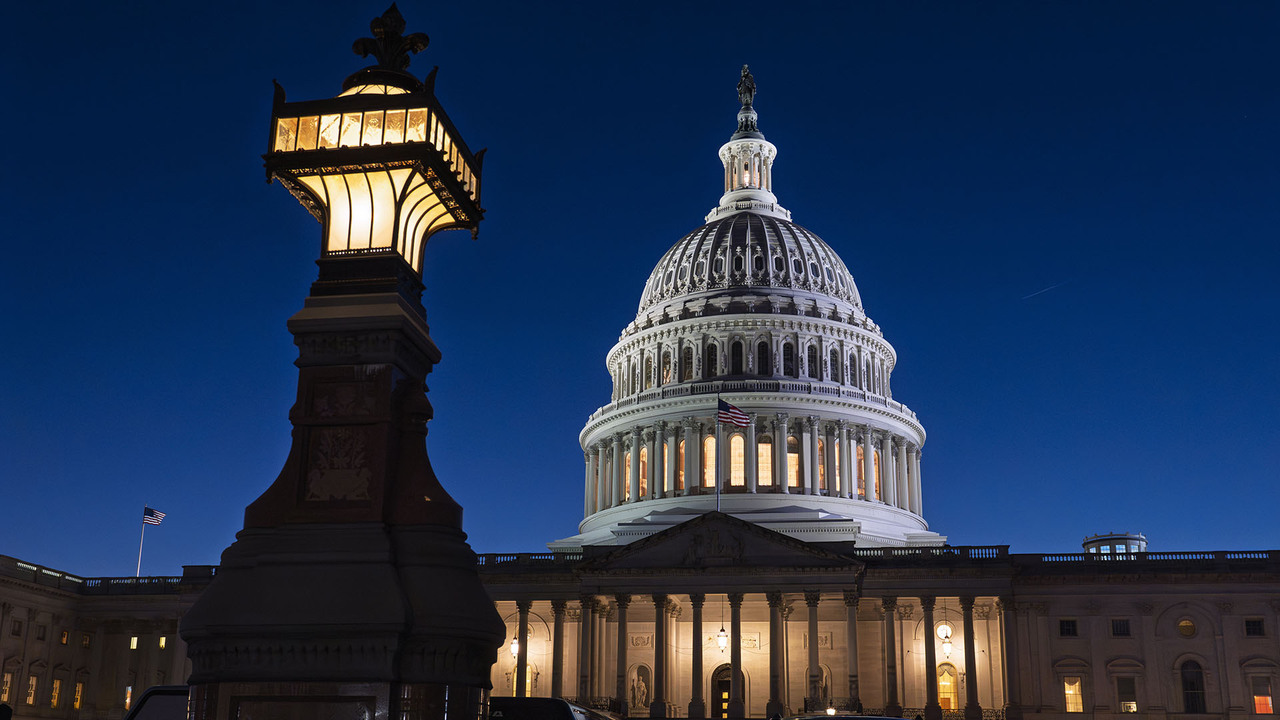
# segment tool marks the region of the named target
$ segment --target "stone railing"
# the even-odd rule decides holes
[[[499,567],[528,567],[573,565],[581,561],[584,556],[581,552],[575,553],[521,553],[499,554],[477,554],[478,563],[481,567],[488,568]]]
[[[1015,556],[1019,562],[1031,564],[1088,563],[1135,561],[1189,564],[1235,561],[1273,561],[1280,560],[1280,550],[1256,550],[1254,551],[1203,551],[1169,552],[1097,553],[1067,553],[1028,555],[1022,554]]]
[[[887,397],[838,384],[806,379],[748,379],[689,381],[675,383],[645,390],[635,395],[622,398],[597,410],[588,419],[588,424],[609,413],[639,404],[665,399],[702,395],[745,392],[768,393],[809,394],[844,398],[884,407],[918,422],[917,415],[903,404]]]
[[[197,589],[208,584],[216,572],[216,566],[184,566],[183,576],[109,577],[85,578],[0,555],[0,575],[83,595],[171,594]]]

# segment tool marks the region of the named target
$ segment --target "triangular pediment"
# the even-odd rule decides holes
[[[710,512],[586,562],[578,569],[587,573],[600,573],[617,571],[658,571],[669,570],[692,571],[726,568],[775,568],[791,570],[858,569],[863,564],[856,559],[828,551],[761,526],[718,512]]]

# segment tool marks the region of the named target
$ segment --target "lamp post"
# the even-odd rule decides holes
[[[289,103],[277,83],[265,164],[268,179],[282,183],[321,223],[320,271],[302,308],[287,324],[299,349],[297,401],[290,413],[294,440],[280,476],[246,509],[244,528],[223,555],[219,573],[183,619],[181,629],[192,662],[190,720],[229,720],[236,717],[384,717],[405,720],[478,720],[486,714],[491,669],[506,631],[476,572],[476,560],[461,529],[461,509],[438,482],[426,454],[426,422],[433,417],[424,379],[442,356],[430,337],[421,300],[423,247],[432,234],[454,227],[476,231],[480,218],[480,155],[471,153],[434,95],[434,71],[422,82],[407,71],[410,55],[427,47],[426,34],[404,34],[405,23],[394,5],[370,24],[373,37],[356,41],[354,51],[377,61],[347,78],[337,98]]]

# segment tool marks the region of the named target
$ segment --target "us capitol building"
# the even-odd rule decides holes
[[[584,517],[575,534],[549,543],[547,553],[479,556],[480,575],[508,630],[491,675],[494,694],[565,697],[631,717],[764,717],[804,712],[855,711],[924,718],[1143,718],[1183,720],[1271,715],[1280,674],[1280,552],[1149,552],[1141,535],[1094,536],[1080,553],[1009,554],[1007,546],[952,546],[925,521],[921,451],[927,436],[915,413],[890,392],[897,353],[865,309],[852,274],[830,245],[791,218],[774,193],[772,168],[777,152],[758,127],[753,78],[742,68],[736,130],[718,152],[724,168],[723,195],[701,224],[659,258],[640,296],[638,311],[606,358],[614,393],[582,429]],[[190,670],[177,622],[215,575],[215,567],[187,566],[182,577],[87,578],[0,555],[0,697],[22,718],[118,718],[142,688],[185,680]],[[742,411],[736,423],[716,423],[721,399]]]

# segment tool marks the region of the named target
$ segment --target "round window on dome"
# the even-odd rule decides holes
[[[674,270],[669,270],[666,275],[665,284],[670,285],[672,282],[674,274]]]
[[[678,276],[679,280],[683,282],[687,278],[688,270],[688,265],[682,265],[679,269]]]
[[[734,259],[734,272],[740,273],[744,270],[745,266],[745,260],[742,255],[737,255]]]
[[[803,264],[799,258],[794,258],[792,265],[794,274],[799,275],[803,275]]]
[[[716,258],[714,264],[714,272],[717,274],[722,274],[724,271],[724,259],[722,256]]]
[[[774,256],[773,261],[775,273],[780,273],[784,272],[785,268],[785,262],[781,256]]]
[[[705,262],[700,260],[695,267],[695,275],[700,276],[704,275],[705,267]]]
[[[755,272],[759,273],[764,271],[765,267],[765,263],[764,259],[762,255],[756,255],[754,258],[754,268]]]
[[[809,265],[810,275],[816,278],[820,276],[819,268],[816,262],[811,261]]]
[[[825,274],[828,282],[835,282],[834,273],[830,267],[825,267]]]

